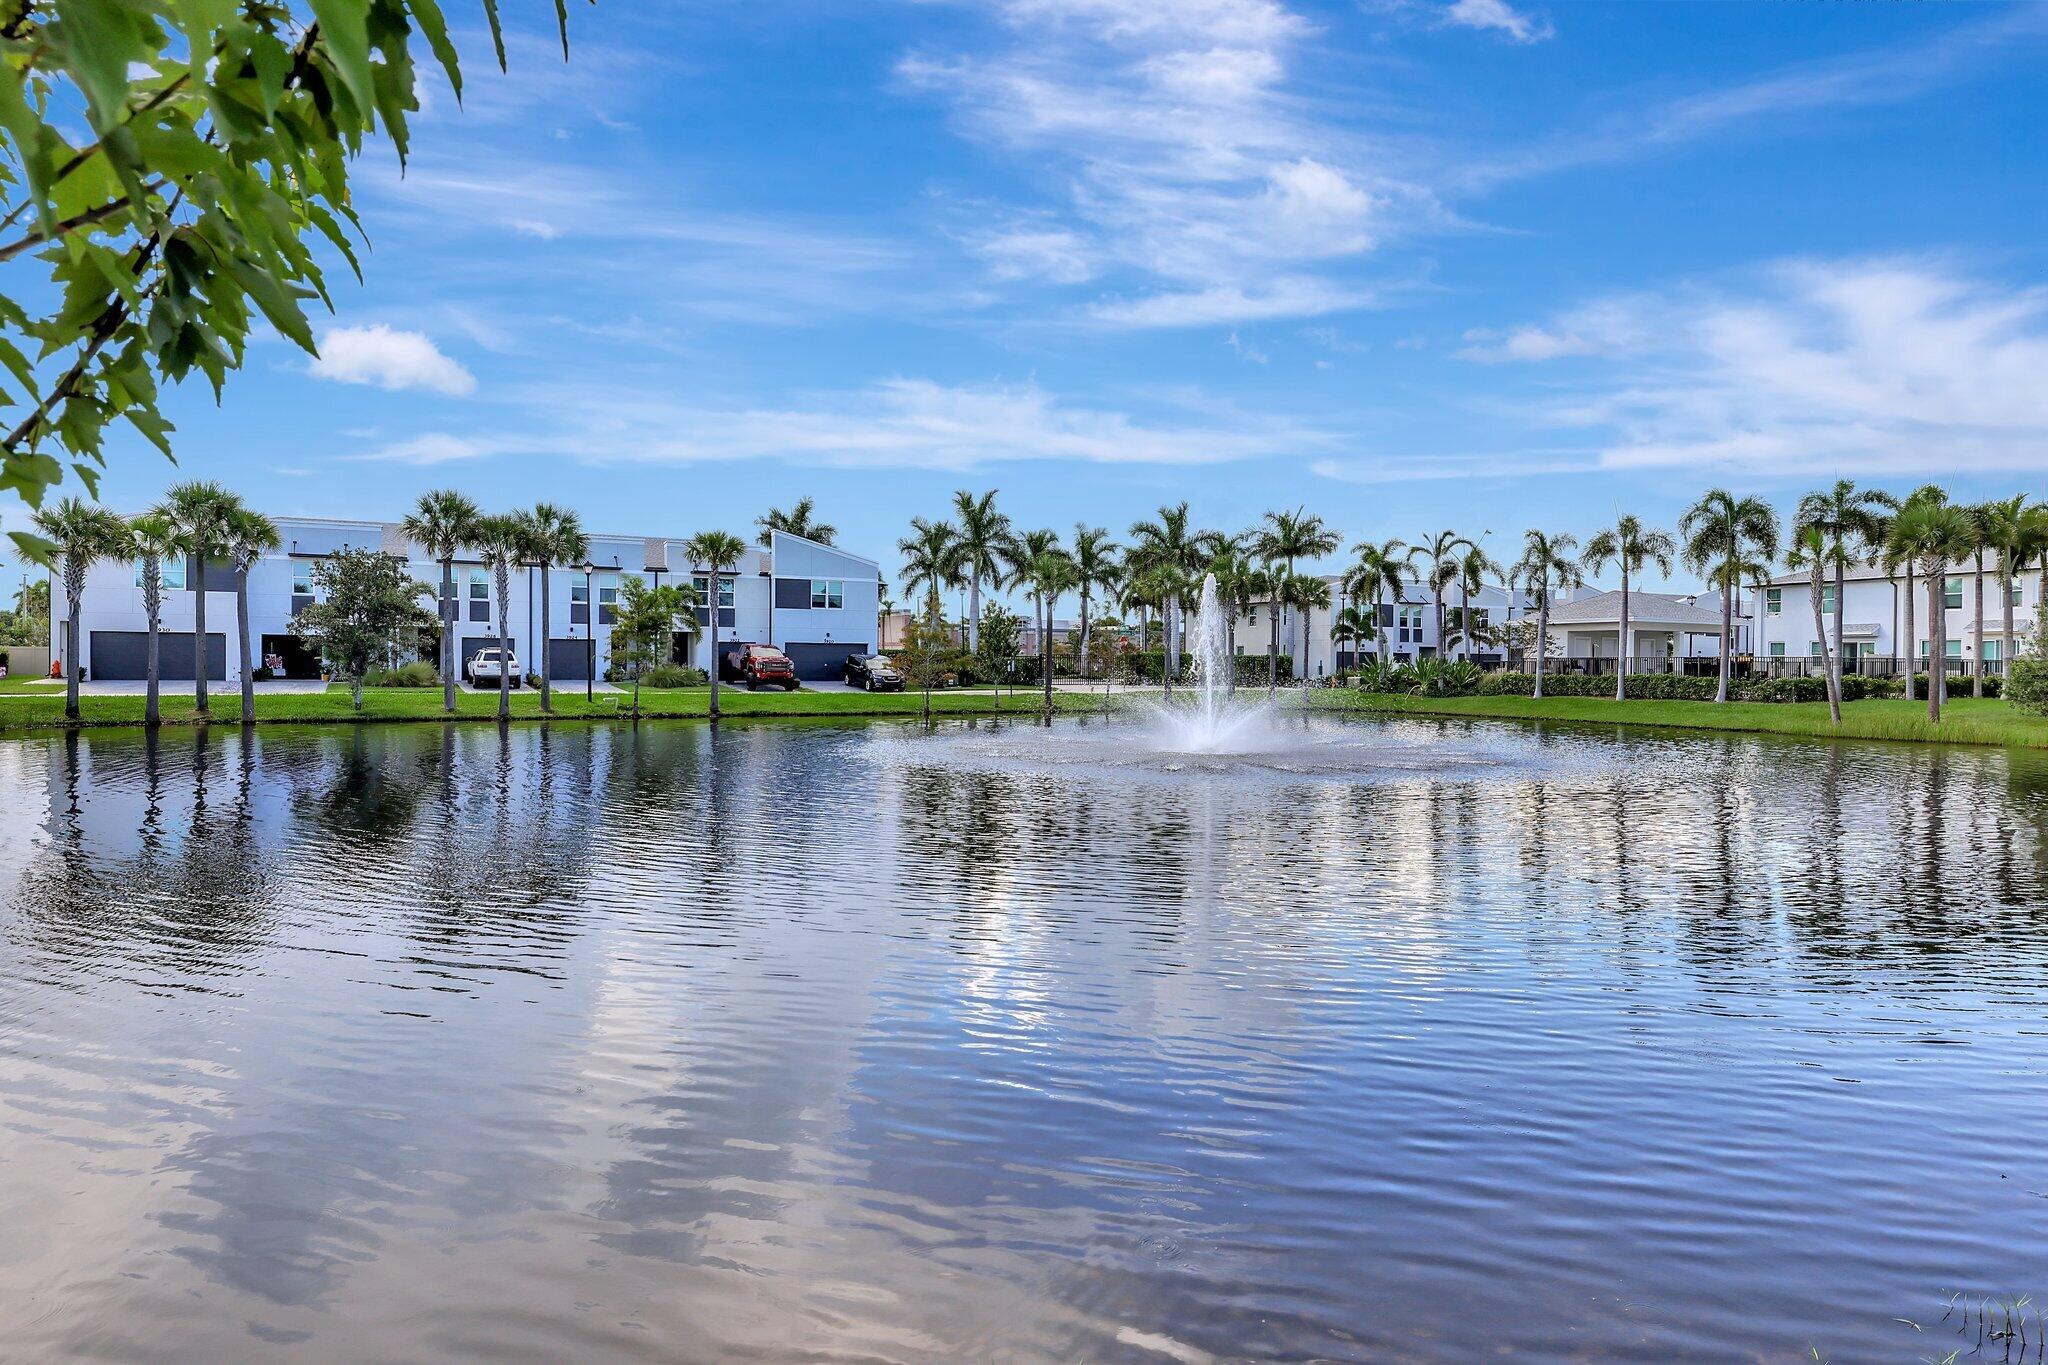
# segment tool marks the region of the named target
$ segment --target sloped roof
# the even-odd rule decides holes
[[[1718,611],[1705,609],[1678,595],[1635,591],[1628,594],[1631,623],[1651,623],[1695,626],[1719,633],[1722,621]],[[1581,601],[1553,607],[1549,616],[1552,625],[1619,623],[1622,594],[1616,590],[1604,592]]]

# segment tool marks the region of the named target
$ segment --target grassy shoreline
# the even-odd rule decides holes
[[[1339,693],[1326,707],[1348,713],[1621,725],[1822,738],[2048,749],[2048,719],[2022,712],[2001,701],[1954,698],[1947,705],[1940,725],[1927,721],[1925,700],[1877,699],[1845,703],[1841,726],[1832,725],[1826,703],[1798,703],[1665,701],[1578,697],[1471,696],[1430,698],[1382,694]]]
[[[345,687],[321,693],[259,693],[256,699],[257,724],[490,723],[499,719],[496,693],[458,692],[456,714],[445,713],[440,689],[366,689],[363,712],[354,712]],[[861,718],[912,717],[924,714],[923,693],[792,692],[752,693],[735,687],[719,692],[722,717]],[[28,694],[0,693],[0,731],[142,725],[146,699],[140,695],[88,695],[81,698],[81,720],[66,721],[62,688]],[[511,695],[513,721],[610,721],[633,718],[630,694],[601,693],[586,701],[581,690],[557,689],[552,713],[542,713],[538,693],[523,689]],[[934,716],[979,716],[1035,714],[1040,706],[1036,693],[1001,697],[991,692],[935,691],[930,698]],[[188,683],[183,691],[166,688],[162,698],[162,722],[165,726],[204,724],[233,726],[241,723],[238,692],[212,693],[210,720],[198,716]],[[642,690],[640,712],[643,719],[708,719],[711,704],[708,687],[660,691]],[[1056,709],[1065,714],[1109,710],[1101,694],[1055,693]]]

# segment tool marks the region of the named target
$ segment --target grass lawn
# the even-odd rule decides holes
[[[347,688],[337,685],[322,693],[258,693],[258,723],[347,723],[355,721],[428,722],[444,720],[441,689],[365,689],[363,712],[353,712]],[[855,717],[920,715],[924,710],[922,692],[872,694],[810,691],[748,693],[743,687],[720,690],[721,714],[737,717],[760,716]],[[30,694],[12,690],[0,691],[0,729],[65,726],[63,689],[36,689]],[[930,696],[933,715],[1015,714],[1033,708],[1036,697],[1000,698],[989,692],[936,691]],[[580,687],[555,691],[553,719],[614,719],[631,714],[630,693],[600,693],[587,702]],[[650,718],[703,718],[709,715],[709,687],[669,690],[645,689],[641,695],[641,715]],[[142,695],[82,696],[82,725],[136,725],[143,720],[145,699]],[[458,691],[456,720],[489,722],[497,717],[497,694]],[[193,724],[196,715],[188,685],[164,688],[162,714],[165,724]],[[212,694],[212,716],[214,723],[238,724],[239,694],[230,690]],[[521,689],[510,694],[514,719],[541,719],[540,699],[536,691]],[[1100,696],[1057,695],[1058,710],[1071,712],[1103,710]]]
[[[1616,702],[1610,698],[1487,696],[1432,698],[1377,694],[1325,693],[1316,698],[1323,708],[1371,714],[1429,715],[1651,726],[1807,736],[2048,748],[2048,717],[2034,716],[1997,700],[1951,699],[1938,726],[1927,721],[1925,700],[1883,699],[1844,703],[1842,725],[1832,726],[1826,703],[1784,703],[1635,700]]]
[[[15,695],[41,695],[54,693],[61,696],[64,690],[61,683],[53,685],[49,682],[23,677],[0,678],[0,696]]]

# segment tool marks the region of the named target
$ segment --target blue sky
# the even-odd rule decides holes
[[[216,407],[202,388],[173,396],[182,471],[133,441],[115,448],[106,499],[139,508],[182,472],[222,479],[273,512],[396,517],[425,489],[452,484],[493,508],[562,500],[598,531],[734,530],[807,493],[849,546],[886,560],[912,514],[941,515],[952,489],[994,487],[1020,525],[1115,527],[1185,497],[1204,525],[1240,530],[1269,508],[1307,504],[1356,540],[1461,529],[1505,553],[1531,523],[1585,535],[1625,509],[1664,524],[1713,482],[1791,500],[1838,473],[1900,487],[1938,478],[1964,494],[2037,493],[2048,448],[2048,192],[2033,169],[2048,161],[2048,6],[1362,0],[876,0],[841,3],[607,2],[575,10],[566,66],[535,4],[500,77],[473,32],[467,107],[436,89],[405,175],[379,158],[361,167],[358,201],[374,241],[362,288],[341,280],[319,363],[271,337]]]

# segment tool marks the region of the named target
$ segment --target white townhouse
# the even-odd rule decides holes
[[[1621,633],[1622,593],[1618,590],[1583,592],[1570,602],[1554,603],[1549,613],[1549,659],[1569,661],[1615,660],[1626,653],[1632,671],[1658,672],[1681,668],[1686,660],[1718,659],[1723,628],[1721,596],[1714,592],[1684,595],[1632,590],[1627,593],[1628,635],[1625,649]],[[1738,604],[1732,615],[1733,653],[1744,653],[1749,643],[1751,620]]]
[[[1867,660],[1894,660],[1909,657],[1922,667],[1930,654],[1932,635],[1926,583],[1916,572],[1912,587],[1913,640],[1906,640],[1907,588],[1904,568],[1892,573],[1873,563],[1862,563],[1844,571],[1841,655],[1849,669]],[[1821,638],[1814,627],[1809,575],[1803,571],[1773,577],[1763,586],[1759,655],[1766,659],[1817,660]],[[1976,661],[1976,568],[1972,563],[1946,576],[1942,583],[1948,668],[1966,670]],[[1987,559],[1983,597],[1984,664],[1988,672],[1998,672],[2011,654],[2003,635],[2003,609],[1996,570]],[[2030,571],[2016,575],[2011,592],[2016,647],[2032,628],[2040,599],[2038,576]],[[1833,644],[1835,588],[1829,573],[1822,581],[1824,629]]]
[[[1435,597],[1426,583],[1412,578],[1404,582],[1398,601],[1386,600],[1378,605],[1378,621],[1386,636],[1388,659],[1404,663],[1444,652],[1436,624]],[[1361,655],[1370,658],[1378,652],[1377,633],[1359,642],[1333,637],[1334,622],[1347,606],[1373,607],[1370,602],[1354,602],[1344,594],[1342,575],[1323,575],[1330,592],[1330,607],[1308,611],[1309,652],[1296,669],[1296,676],[1312,679],[1333,676],[1339,669],[1354,667]],[[1463,601],[1455,588],[1444,593],[1445,622],[1455,632],[1460,607],[1469,608],[1475,628],[1500,628],[1527,608],[1528,596],[1497,584],[1485,586]],[[1260,601],[1236,622],[1236,652],[1243,657],[1265,658],[1271,645],[1273,604]],[[1280,618],[1279,651],[1284,658],[1300,651],[1302,613],[1293,607],[1277,607]],[[1468,656],[1481,664],[1501,663],[1505,652],[1500,644],[1473,645]],[[1453,657],[1468,657],[1466,649],[1454,636],[1449,651]]]
[[[676,632],[670,658],[709,668],[711,639],[704,627],[717,612],[719,649],[743,642],[772,643],[789,654],[804,679],[837,677],[848,653],[872,651],[877,643],[880,568],[873,559],[776,531],[768,546],[755,545],[713,585],[706,567],[689,563],[682,538],[591,535],[588,563],[549,571],[549,656],[553,678],[564,682],[604,676],[610,660],[610,626],[623,579],[634,574],[653,585],[689,580],[699,592],[698,630]],[[295,614],[318,597],[313,566],[342,550],[371,548],[405,562],[412,576],[438,594],[443,568],[396,523],[300,517],[275,518],[282,546],[250,567],[248,588],[252,653],[287,677],[315,678],[320,664],[291,631]],[[238,679],[243,665],[237,649],[233,571],[227,564],[168,563],[160,642],[162,676],[169,681],[195,677],[195,590],[207,590],[208,677]],[[89,678],[105,681],[144,677],[147,627],[139,562],[102,562],[88,573],[82,599],[81,646]],[[462,661],[499,642],[494,578],[482,560],[471,553],[456,560],[454,613]],[[509,620],[514,653],[529,671],[539,671],[540,569],[524,565],[512,574]],[[60,575],[53,575],[53,619],[62,622],[69,610]],[[434,631],[422,631],[420,656],[435,661]],[[68,668],[59,628],[54,653]]]

